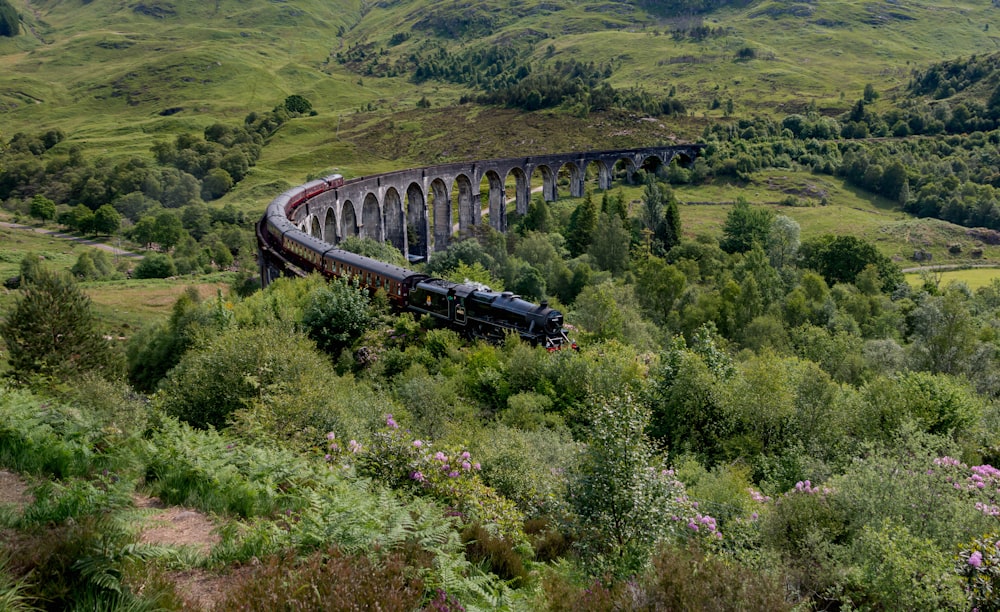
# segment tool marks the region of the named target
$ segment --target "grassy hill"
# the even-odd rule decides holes
[[[682,137],[697,138],[701,118],[720,118],[725,109],[708,110],[712,100],[733,100],[735,114],[783,114],[812,105],[826,113],[846,111],[868,82],[884,93],[905,85],[912,69],[954,56],[1000,50],[1000,11],[989,2],[835,3],[762,2],[687,19],[659,19],[633,5],[590,2],[504,2],[480,5],[411,1],[368,4],[347,1],[298,3],[156,1],[16,2],[25,30],[20,37],[0,40],[0,110],[6,135],[41,126],[62,128],[74,142],[113,156],[148,151],[148,141],[219,120],[238,122],[249,112],[268,109],[293,92],[310,98],[320,115],[298,134],[281,135],[291,148],[335,155],[334,165],[363,163],[365,173],[385,159],[397,166],[441,155],[439,147],[382,147],[374,157],[367,143],[382,137],[395,141],[399,122],[434,125],[434,132],[455,141],[487,140],[497,129],[475,108],[450,109],[470,88],[433,80],[415,83],[409,58],[437,46],[454,55],[492,46],[515,48],[535,67],[573,60],[610,66],[609,84],[617,88],[638,87],[661,95],[672,88],[690,112],[673,127]],[[527,146],[548,151],[570,143],[546,141],[553,133],[593,126],[593,118],[541,116],[508,121],[510,136],[483,149],[501,154],[523,149],[527,139],[515,136],[523,124],[536,124],[543,133]],[[284,165],[302,175],[323,165],[289,152],[261,166]],[[461,121],[455,129],[433,124],[442,107]],[[591,146],[602,146],[618,129],[596,130],[588,134]],[[690,33],[699,25],[713,32],[700,39]],[[425,96],[433,107],[417,111],[416,102]],[[633,142],[663,136],[633,134]]]

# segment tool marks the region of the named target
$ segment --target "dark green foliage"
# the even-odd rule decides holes
[[[60,214],[58,221],[73,230],[85,234],[93,233],[95,217],[93,211],[83,204],[79,204],[64,213]]]
[[[349,236],[336,246],[341,249],[387,263],[403,267],[408,267],[408,263],[402,253],[389,242],[382,242],[369,238],[363,238],[355,236]]]
[[[313,108],[309,100],[298,94],[294,94],[285,98],[283,105],[284,109],[290,113],[303,114],[310,112]]]
[[[12,37],[17,36],[20,32],[19,16],[15,8],[6,0],[0,0],[0,36]]]
[[[109,204],[104,204],[97,209],[94,214],[93,230],[96,234],[107,235],[112,235],[117,234],[121,226],[121,217],[117,211]]]
[[[742,253],[750,250],[755,242],[766,246],[774,215],[771,210],[761,207],[752,207],[746,198],[739,197],[730,211],[727,215],[723,229],[723,238],[720,242],[720,248],[729,253]]]
[[[197,427],[223,427],[235,411],[253,406],[254,402],[287,401],[288,395],[315,389],[334,378],[330,365],[324,356],[316,350],[312,341],[300,334],[291,334],[277,326],[257,328],[230,329],[212,339],[197,350],[187,352],[162,383],[164,408],[168,413]]]
[[[39,194],[33,197],[31,202],[30,213],[33,217],[46,221],[54,219],[56,211],[55,202]]]
[[[335,548],[317,552],[301,560],[291,555],[267,558],[249,574],[239,579],[233,589],[221,603],[213,609],[223,611],[252,611],[269,612],[276,609],[289,610],[341,611],[346,610],[417,610],[424,599],[424,585],[421,576],[430,562],[429,557],[409,559],[402,553],[386,554],[376,561],[363,554],[348,555]]]
[[[361,335],[372,322],[372,313],[367,290],[359,289],[357,283],[351,284],[345,279],[337,278],[313,291],[303,312],[302,323],[309,337],[314,340],[320,349],[334,356],[339,355],[340,351]]]
[[[82,372],[91,371],[114,375],[116,361],[111,347],[98,330],[89,299],[69,276],[39,268],[24,285],[12,308],[0,324],[0,333],[7,347],[11,376],[16,380],[25,381],[37,376],[50,377],[58,381],[66,381]]]
[[[105,279],[113,276],[116,272],[107,254],[103,250],[82,251],[78,257],[77,261],[70,270],[73,276],[81,280],[96,280]]]
[[[577,206],[572,213],[566,233],[566,244],[572,257],[576,257],[586,252],[591,242],[594,232],[597,227],[597,218],[598,210],[590,191],[588,190],[582,203]]]
[[[157,278],[168,278],[177,274],[177,270],[173,258],[167,253],[150,252],[142,259],[133,272],[133,276],[138,279]]]
[[[451,245],[442,253],[435,253],[427,267],[428,274],[440,276],[451,270],[455,269],[460,263],[470,266],[478,263],[488,270],[492,270],[496,265],[496,261],[477,240],[468,239]]]
[[[130,382],[140,391],[152,392],[166,373],[178,363],[185,352],[199,337],[220,331],[226,321],[220,316],[220,308],[208,308],[200,306],[200,298],[196,290],[191,288],[178,298],[173,307],[170,318],[164,325],[147,327],[130,339],[126,348],[127,369]]]
[[[882,283],[883,290],[891,292],[904,280],[898,266],[887,257],[881,254],[873,244],[861,238],[853,236],[840,236],[826,235],[804,242],[801,248],[802,267],[817,271],[822,275],[828,284],[843,283],[854,283],[861,272],[868,266],[874,266]]]
[[[515,551],[512,543],[502,538],[493,535],[481,525],[477,523],[466,526],[462,533],[462,541],[465,547],[465,553],[470,562],[477,565],[483,564],[502,579],[510,582],[512,586],[518,586],[524,583],[528,578],[528,573],[524,566],[521,556]]]
[[[603,213],[599,216],[598,225],[602,230],[595,232],[588,252],[597,266],[617,276],[622,274],[628,266],[629,260],[630,236],[623,224],[617,216]]]

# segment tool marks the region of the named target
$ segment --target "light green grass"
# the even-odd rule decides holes
[[[997,268],[972,268],[956,270],[939,271],[931,270],[924,272],[907,273],[905,277],[907,282],[911,287],[918,288],[923,286],[926,279],[936,282],[941,289],[952,283],[960,283],[964,284],[973,291],[996,282],[1000,282],[1000,267]]]

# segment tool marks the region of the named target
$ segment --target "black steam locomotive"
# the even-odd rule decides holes
[[[551,350],[572,346],[563,328],[563,314],[544,303],[536,305],[508,292],[495,292],[484,287],[455,283],[375,260],[339,249],[297,228],[290,220],[293,211],[309,199],[325,191],[341,187],[345,183],[342,175],[333,175],[284,192],[271,202],[257,227],[258,246],[261,253],[284,262],[286,270],[292,273],[305,274],[315,271],[329,277],[347,277],[372,292],[382,289],[395,308],[432,317],[469,337],[498,342],[511,334]],[[262,274],[262,283],[267,284],[267,276]]]

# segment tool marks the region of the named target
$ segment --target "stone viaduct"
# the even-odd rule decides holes
[[[350,179],[341,187],[318,194],[297,209],[291,221],[303,231],[334,245],[349,236],[359,236],[390,242],[411,260],[428,259],[432,251],[445,250],[456,227],[460,236],[468,235],[473,227],[482,223],[482,210],[488,209],[490,226],[503,233],[507,228],[507,202],[514,201],[517,213],[526,214],[533,188],[532,179],[537,172],[541,179],[541,195],[547,201],[557,200],[560,175],[569,180],[569,193],[574,197],[584,196],[587,172],[590,168],[600,190],[611,189],[613,172],[622,168],[630,178],[640,169],[652,170],[675,161],[685,166],[691,165],[704,145],[685,145],[556,154],[444,164]],[[514,193],[508,194],[507,185],[513,185]],[[484,185],[487,190],[485,202],[482,197]]]

